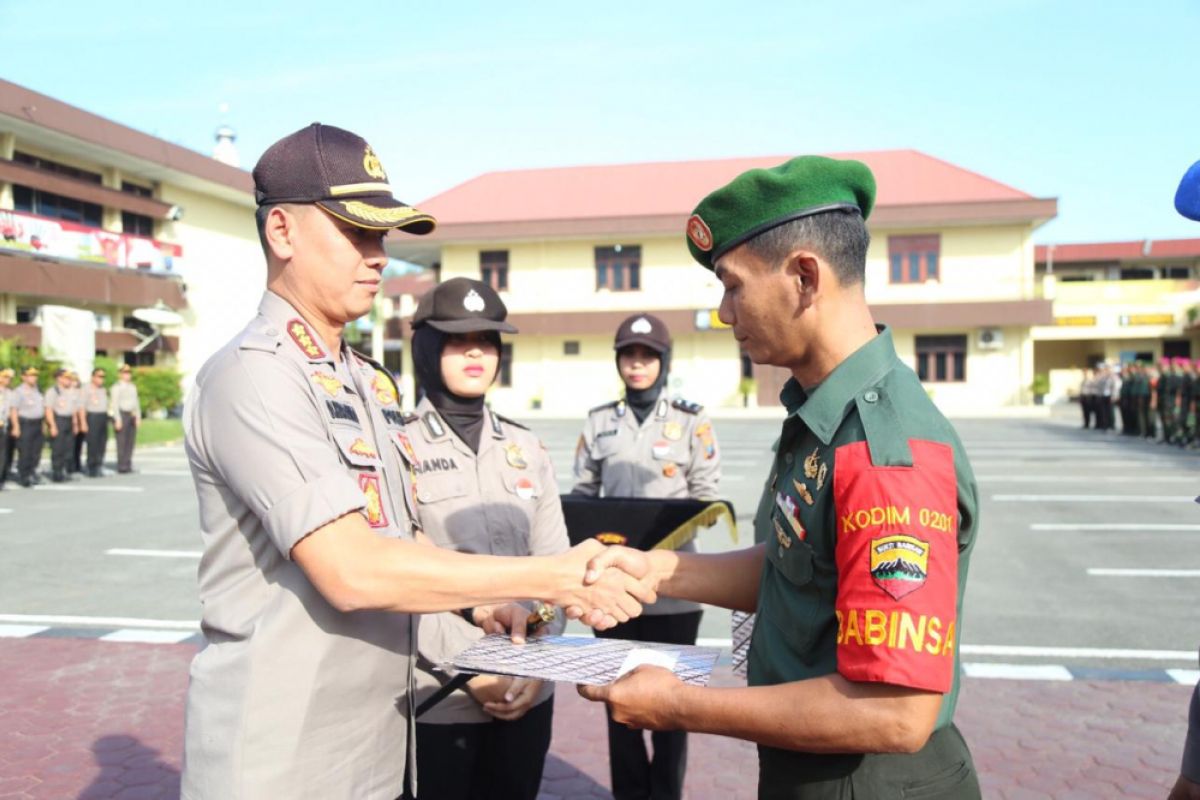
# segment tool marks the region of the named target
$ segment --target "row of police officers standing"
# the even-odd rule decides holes
[[[1121,420],[1121,434],[1155,440],[1160,443],[1192,448],[1197,447],[1197,400],[1200,395],[1200,363],[1184,357],[1163,357],[1157,367],[1137,362],[1126,363],[1119,371],[1105,363],[1085,371],[1080,393],[1083,427],[1103,431],[1116,430],[1115,420],[1118,413]]]
[[[28,488],[40,482],[39,465],[47,441],[51,448],[51,481],[65,482],[71,474],[82,472],[90,477],[100,477],[108,439],[108,427],[111,420],[117,441],[117,472],[132,472],[132,456],[137,428],[141,420],[140,402],[130,366],[124,364],[119,370],[119,377],[110,390],[105,386],[106,372],[100,368],[93,370],[89,383],[84,387],[75,373],[67,369],[56,369],[53,384],[43,393],[39,387],[39,369],[32,367],[23,370],[20,383],[13,388],[14,369],[0,369],[0,489],[4,485],[14,467],[17,484]],[[87,454],[85,464],[82,453],[86,445]]]

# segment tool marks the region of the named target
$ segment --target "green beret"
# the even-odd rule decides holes
[[[705,197],[694,210],[686,225],[688,246],[693,258],[708,269],[714,269],[714,262],[738,245],[773,228],[796,219],[828,211],[858,211],[866,220],[874,204],[875,180],[869,168],[859,161],[834,159],[818,156],[800,156],[771,169],[754,169],[740,175],[728,184]]]

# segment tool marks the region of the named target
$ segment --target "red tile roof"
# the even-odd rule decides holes
[[[1200,239],[1177,239],[1160,241],[1146,240],[1119,242],[1066,244],[1053,245],[1053,259],[1055,263],[1110,262],[1141,260],[1157,258],[1200,258]],[[1043,263],[1047,262],[1050,245],[1038,245],[1036,249],[1036,262]]]
[[[521,170],[486,173],[417,204],[444,224],[631,217],[688,214],[701,198],[747,169],[776,166],[788,158],[784,156],[701,161],[667,162]],[[865,162],[874,172],[878,188],[877,206],[902,206],[1020,200],[1031,200],[1032,196],[991,179],[914,150],[831,154],[837,158],[853,158]]]

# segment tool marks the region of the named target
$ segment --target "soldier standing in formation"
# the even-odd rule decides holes
[[[11,434],[10,409],[12,390],[10,384],[15,372],[10,368],[2,368],[0,372],[0,489],[2,489],[9,476],[13,449],[16,442]]]
[[[700,406],[680,400],[670,401],[666,390],[671,354],[670,334],[664,322],[651,314],[636,314],[623,321],[615,334],[614,347],[617,369],[626,389],[624,399],[599,406],[590,412],[576,449],[574,493],[588,496],[716,499],[718,492],[720,461],[712,425]],[[653,754],[648,755],[643,733],[614,720],[610,712],[607,722],[611,781],[615,800],[676,800],[681,796],[686,768],[687,734],[683,731],[656,731],[651,734]],[[598,636],[679,644],[695,644],[702,615],[699,603],[678,599],[664,599],[646,608],[642,616]],[[683,549],[694,552],[696,546],[690,542]]]
[[[40,481],[38,467],[44,442],[44,425],[46,417],[46,407],[43,395],[38,386],[39,370],[30,366],[22,374],[22,383],[13,391],[10,401],[10,423],[13,435],[17,437],[18,483],[27,488]]]
[[[97,368],[93,370],[89,384],[82,392],[82,404],[79,412],[81,429],[86,439],[87,447],[86,474],[90,477],[100,477],[108,438],[108,417],[109,403],[108,392],[104,385],[106,374],[103,368]]]
[[[141,422],[141,410],[137,387],[131,380],[132,371],[129,365],[123,363],[118,371],[118,382],[112,386],[109,414],[112,418],[117,444],[117,473],[132,473],[132,458],[137,430]]]
[[[481,281],[454,277],[425,294],[413,315],[413,367],[424,395],[398,437],[401,457],[413,475],[418,516],[423,530],[437,546],[462,552],[508,556],[552,556],[570,549],[553,464],[539,438],[523,426],[499,415],[485,405],[485,395],[498,374],[502,334],[518,332],[506,319],[507,309],[494,289]],[[416,725],[421,797],[442,800],[536,800],[551,739],[554,684],[527,679],[481,674],[425,712]],[[433,695],[450,677],[437,668],[482,637],[484,631],[455,612],[423,616],[418,635],[417,701]],[[566,622],[560,612],[547,630],[559,634]]]
[[[51,477],[54,482],[62,482],[67,480],[67,472],[73,452],[77,418],[75,405],[70,386],[71,382],[69,370],[59,368],[55,373],[55,383],[45,392],[45,420],[51,442]]]

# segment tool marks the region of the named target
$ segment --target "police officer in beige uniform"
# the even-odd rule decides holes
[[[576,450],[574,493],[591,496],[716,499],[721,465],[712,424],[699,406],[680,400],[670,401],[665,390],[671,355],[670,335],[665,323],[651,314],[634,314],[619,325],[614,342],[618,370],[625,385],[625,399],[597,407],[590,412]],[[676,800],[681,796],[686,765],[687,733],[680,731],[661,731],[652,733],[653,756],[647,753],[643,733],[616,722],[608,715],[608,736],[611,779],[615,800]],[[702,615],[700,604],[670,597],[646,608],[642,617],[600,635],[636,640],[694,645]],[[695,551],[693,542],[681,549]]]
[[[51,442],[51,451],[52,481],[57,482],[67,481],[67,473],[72,455],[76,430],[76,408],[70,385],[71,381],[69,370],[59,368],[55,374],[56,383],[45,392],[45,418]]]
[[[141,408],[137,387],[132,381],[132,370],[128,364],[122,364],[118,371],[118,380],[111,388],[109,414],[112,418],[117,447],[117,471],[122,474],[132,472],[132,457],[138,428],[141,422]]]
[[[10,386],[15,371],[10,368],[0,369],[0,490],[8,478],[11,465],[12,453],[15,446],[15,438],[11,435],[10,408],[12,390]]]
[[[108,392],[104,385],[106,374],[104,368],[95,368],[92,373],[90,382],[82,391],[82,398],[79,416],[81,431],[85,435],[87,447],[86,474],[90,477],[100,477],[107,443],[108,431],[108,413],[109,403]]]
[[[41,481],[37,473],[44,441],[44,428],[46,408],[44,397],[38,386],[39,369],[30,366],[22,372],[22,382],[11,394],[9,418],[12,434],[16,439],[18,484],[27,488]]]
[[[548,556],[570,549],[552,462],[538,437],[523,426],[495,413],[485,405],[485,394],[498,373],[501,333],[517,333],[506,320],[507,310],[497,293],[485,283],[461,277],[449,279],[424,295],[413,317],[413,367],[424,395],[405,430],[401,454],[413,474],[422,529],[438,546],[466,552],[516,556]],[[422,798],[441,800],[536,800],[551,736],[553,684],[498,676],[477,676],[422,715],[417,724],[418,760]],[[450,678],[446,672],[434,669],[480,638],[484,633],[454,613],[423,618],[419,640],[418,700],[422,702]],[[548,631],[560,633],[565,622],[559,613]]]
[[[206,644],[193,661],[187,701],[182,797],[186,800],[279,798],[325,800],[393,800],[402,793],[412,753],[413,645],[417,614],[464,608],[475,623],[522,632],[526,609],[502,603],[524,597],[555,603],[603,627],[639,613],[638,595],[652,602],[642,583],[614,570],[600,573],[600,590],[583,589],[586,562],[605,548],[589,543],[558,556],[522,559],[463,554],[431,546],[418,535],[409,503],[412,488],[400,455],[404,426],[394,383],[381,367],[348,348],[342,337],[344,325],[371,310],[386,260],[382,237],[394,227],[420,234],[432,230],[434,219],[394,199],[380,163],[364,140],[346,130],[314,124],[270,146],[254,169],[259,228],[267,260],[267,286],[256,318],[200,369],[185,414],[186,448],[198,496],[204,552],[198,574]]]

